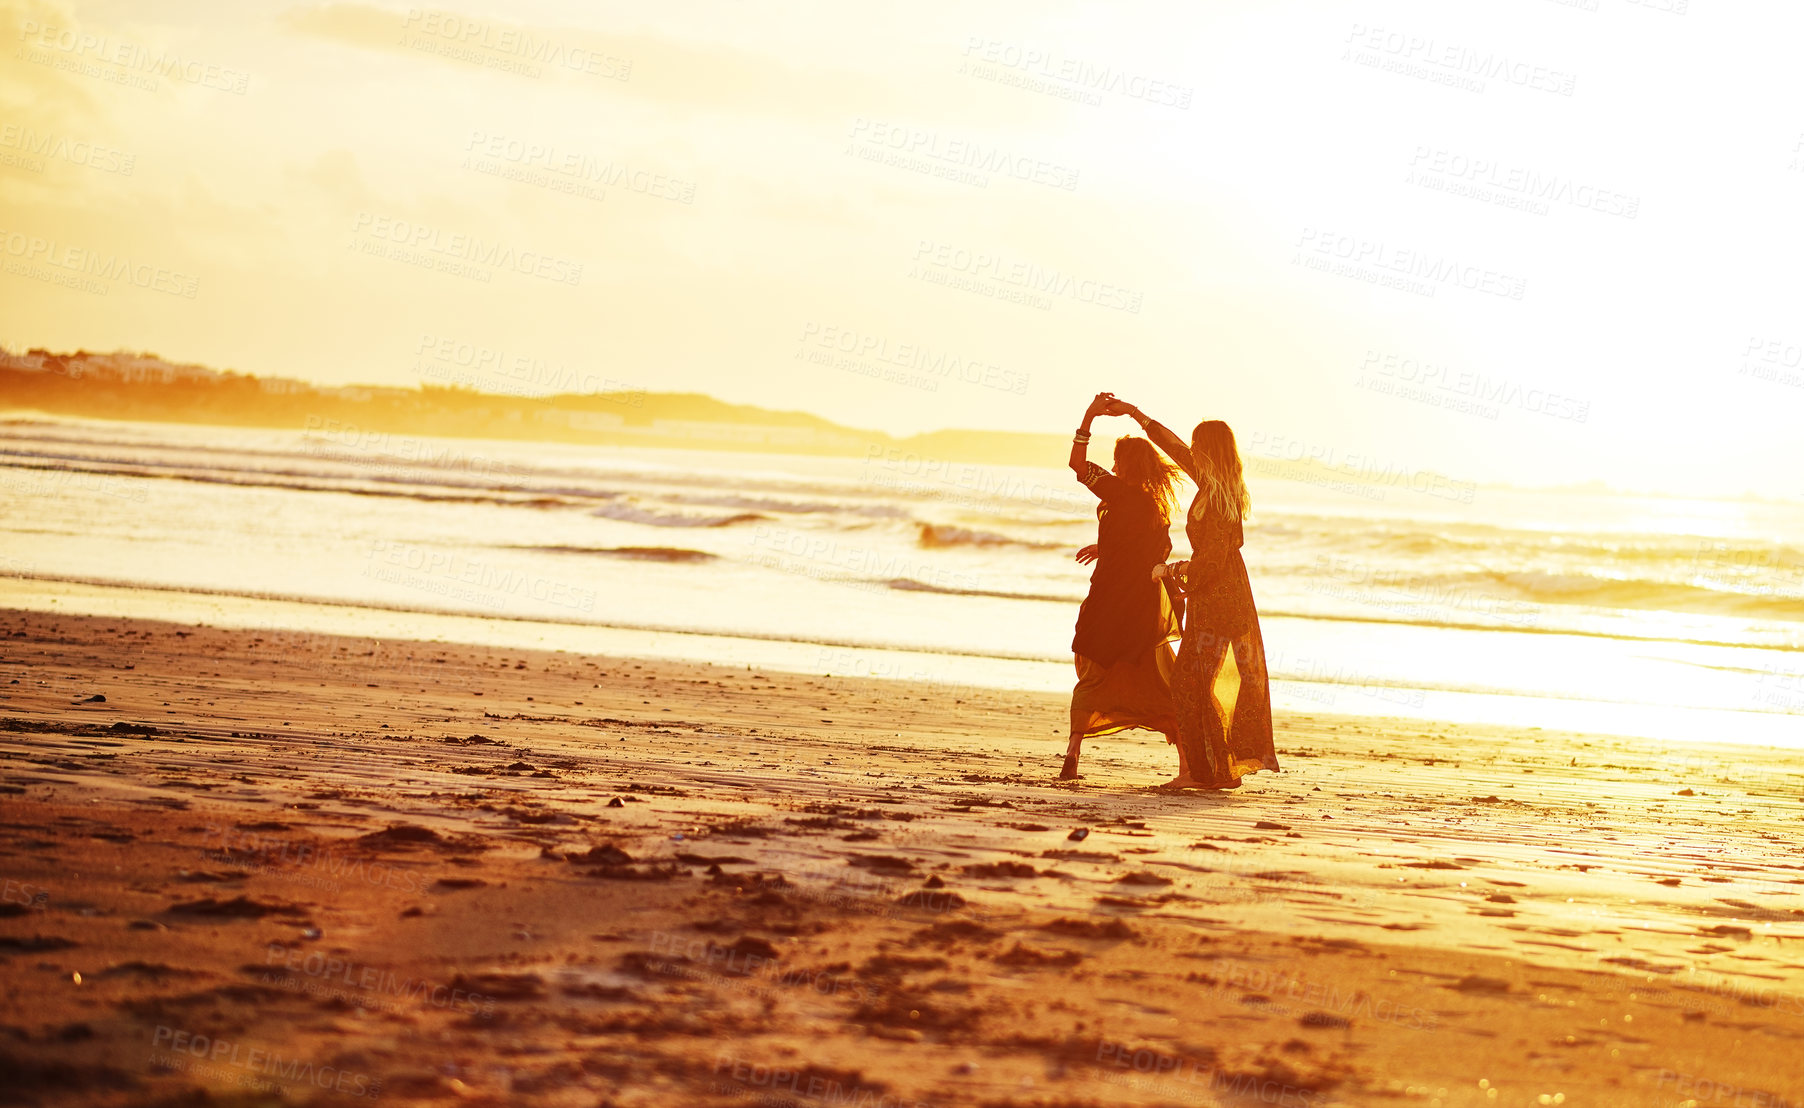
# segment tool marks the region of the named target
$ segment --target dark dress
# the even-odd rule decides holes
[[[1080,480],[1098,497],[1098,554],[1086,598],[1080,610],[1072,646],[1079,679],[1072,701],[1072,731],[1079,736],[1103,735],[1135,727],[1175,734],[1177,723],[1170,690],[1171,656],[1167,644],[1180,636],[1177,617],[1164,586],[1151,578],[1151,568],[1166,561],[1171,551],[1169,528],[1152,497],[1091,462]]]
[[[1209,785],[1225,786],[1258,769],[1277,770],[1269,689],[1261,629],[1242,552],[1243,523],[1210,507],[1200,491],[1186,519],[1186,533],[1193,551],[1184,580],[1185,600],[1184,631],[1172,685],[1179,726],[1178,743],[1184,751],[1193,777]],[[1233,647],[1239,683],[1231,722],[1225,718],[1213,691],[1228,648]],[[1149,437],[1201,485],[1187,446],[1156,422],[1148,427]]]

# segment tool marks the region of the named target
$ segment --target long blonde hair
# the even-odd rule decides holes
[[[1193,462],[1198,472],[1199,484],[1198,505],[1204,505],[1229,519],[1244,520],[1251,514],[1251,497],[1244,480],[1243,468],[1233,432],[1224,421],[1210,420],[1198,424],[1194,429],[1191,446]]]
[[[1117,439],[1114,449],[1114,471],[1119,478],[1144,492],[1153,500],[1161,523],[1168,525],[1176,502],[1175,483],[1182,471],[1167,461],[1149,440],[1134,436],[1123,436]]]

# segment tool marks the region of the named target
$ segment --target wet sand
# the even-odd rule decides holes
[[[1296,714],[1278,717],[1281,774],[1257,774],[1238,793],[1169,795],[1147,788],[1173,771],[1164,740],[1141,732],[1088,744],[1082,781],[1060,784],[1064,698],[726,667],[9,611],[0,615],[0,1102],[55,1104],[320,1103],[958,1105],[1612,1105],[1764,1108],[1804,1102],[1804,771],[1787,751]]]

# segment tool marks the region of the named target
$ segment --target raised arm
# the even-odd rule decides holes
[[[1074,437],[1069,457],[1069,467],[1082,480],[1086,474],[1088,462],[1087,457],[1087,446],[1091,437],[1091,423],[1096,416],[1105,414],[1112,404],[1118,404],[1110,393],[1099,393],[1091,402]]]
[[[1124,401],[1116,400],[1109,414],[1125,414],[1134,419],[1142,428],[1150,440],[1187,474],[1193,482],[1199,482],[1199,476],[1188,445],[1165,426],[1152,419],[1135,406]]]

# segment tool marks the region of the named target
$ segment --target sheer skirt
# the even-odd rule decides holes
[[[1277,770],[1268,679],[1262,637],[1244,565],[1235,550],[1224,573],[1208,586],[1190,593],[1183,637],[1171,688],[1178,718],[1178,742],[1185,754],[1192,777],[1208,785],[1226,786],[1259,769]],[[1239,683],[1231,718],[1215,696],[1215,686],[1229,649],[1233,650]]]
[[[1171,691],[1175,665],[1169,642],[1159,642],[1108,667],[1082,655],[1074,656],[1078,680],[1071,702],[1071,733],[1081,738],[1105,735],[1136,728],[1162,732],[1175,743],[1179,725]]]

